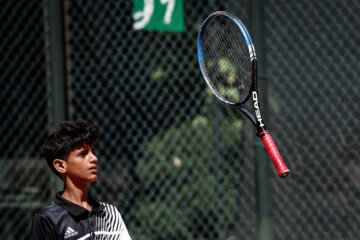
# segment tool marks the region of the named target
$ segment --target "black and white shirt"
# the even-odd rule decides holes
[[[130,236],[119,212],[115,206],[106,203],[89,200],[92,207],[91,212],[82,207],[71,202],[61,197],[61,193],[57,193],[55,201],[48,206],[36,213],[33,219],[32,230],[32,240],[64,240],[89,240],[106,239],[127,240],[131,240]]]

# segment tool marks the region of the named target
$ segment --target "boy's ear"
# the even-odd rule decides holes
[[[67,162],[63,160],[59,159],[55,159],[53,162],[54,168],[61,174],[66,173],[67,166]]]

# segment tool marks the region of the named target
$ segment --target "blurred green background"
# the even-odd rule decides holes
[[[133,239],[167,239],[357,239],[360,235],[360,137],[359,56],[360,3],[356,1],[287,1],[283,0],[197,1],[193,0],[153,1],[155,19],[150,19],[151,25],[135,25],[139,21],[145,21],[147,16],[140,14],[146,3],[141,1],[55,1],[47,0],[11,1],[1,0],[0,49],[1,122],[0,129],[0,239],[29,239],[33,214],[53,200],[56,191],[63,189],[40,155],[40,148],[47,135],[63,120],[83,118],[91,121],[100,129],[101,137],[96,146],[100,165],[99,180],[91,186],[91,192],[98,200],[110,202],[118,207]],[[266,122],[279,149],[292,174],[285,179],[279,179],[250,123],[238,112],[218,101],[207,88],[199,70],[196,51],[197,35],[203,21],[211,13],[218,10],[226,10],[239,17],[248,27],[255,44],[259,61],[259,81]],[[165,21],[166,11],[173,12],[170,24]]]

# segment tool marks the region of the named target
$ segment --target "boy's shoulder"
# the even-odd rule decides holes
[[[64,211],[61,207],[56,204],[55,203],[54,201],[47,206],[37,211],[35,215],[39,216],[40,217],[52,217],[56,218],[59,214],[60,213]]]
[[[84,210],[83,208],[67,201],[65,202],[61,202],[59,201],[59,197],[57,195],[57,199],[56,199],[47,206],[39,210],[35,213],[35,216],[39,218],[48,218],[56,221],[59,217],[60,216],[64,214],[67,215],[70,213],[73,215],[80,215],[81,211],[79,210]],[[102,211],[102,210],[106,213],[110,215],[120,215],[121,219],[121,215],[117,207],[113,204],[101,201],[97,201],[92,199],[92,202],[93,210],[98,211]]]
[[[104,202],[99,202],[99,205],[101,205],[103,209],[104,213],[105,214],[110,217],[115,217],[123,221],[123,219],[120,211],[117,206],[114,205],[110,203]]]
[[[117,213],[119,212],[116,206],[110,203],[104,202],[98,202],[100,206],[101,205],[102,206],[104,210],[108,212]]]

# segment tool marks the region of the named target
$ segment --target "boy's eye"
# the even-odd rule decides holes
[[[89,151],[84,150],[80,152],[80,156],[86,156],[88,152]]]

